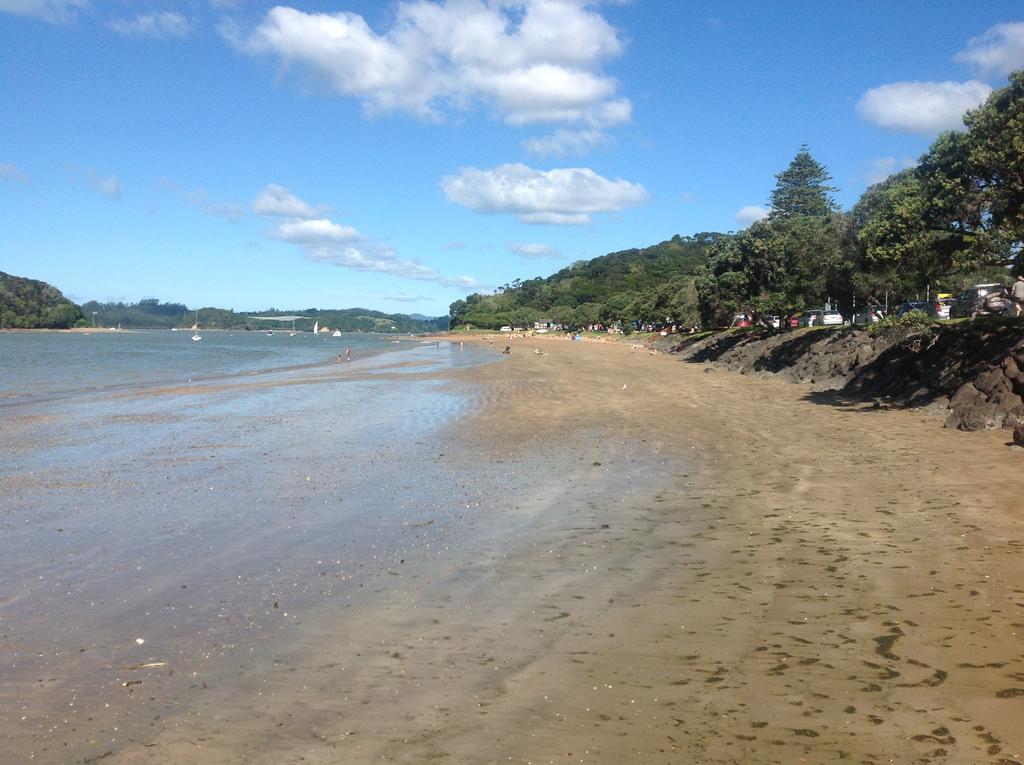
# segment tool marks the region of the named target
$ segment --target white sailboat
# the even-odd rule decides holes
[[[199,325],[198,324],[198,309],[196,309],[195,316],[195,322],[193,328],[194,333],[191,339],[195,342],[201,341],[202,339],[198,332]]]
[[[316,320],[313,327],[313,334],[315,335],[319,333],[319,324],[318,320]]]

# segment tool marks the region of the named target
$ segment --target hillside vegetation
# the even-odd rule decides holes
[[[452,304],[450,310],[452,327],[472,327],[496,329],[504,325],[531,326],[539,320],[574,327],[625,320],[655,323],[666,321],[667,316],[680,323],[696,322],[698,305],[694,282],[706,265],[709,248],[726,235],[718,233],[700,233],[686,237],[678,236],[654,246],[613,253],[587,261],[578,261],[550,276],[502,285],[494,295],[473,294]]]
[[[317,320],[322,327],[349,332],[428,332],[447,328],[447,319],[414,318],[403,314],[388,314],[363,308],[343,309],[308,309],[293,311],[276,310],[242,312],[212,307],[198,308],[198,323],[202,328],[254,330],[291,327],[291,321],[269,321],[251,317],[297,316],[307,317],[295,320],[295,329],[309,331]],[[82,305],[85,315],[91,317],[95,311],[97,324],[104,326],[119,326],[126,329],[167,329],[173,327],[190,327],[196,321],[197,311],[179,303],[163,303],[156,299],[148,298],[135,303],[100,303],[93,300]]]
[[[59,290],[46,282],[15,276],[0,271],[0,328],[49,328],[64,329],[86,323],[81,310],[73,303],[64,297]]]

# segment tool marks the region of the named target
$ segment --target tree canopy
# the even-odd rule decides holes
[[[598,324],[662,323],[669,319],[683,324],[696,323],[698,315],[694,280],[706,262],[706,254],[713,244],[729,235],[704,232],[685,237],[677,235],[670,240],[649,247],[612,253],[589,261],[578,261],[547,278],[536,278],[503,285],[492,295],[473,294],[452,304],[450,311],[452,327],[468,326],[491,329],[503,326],[531,326],[537,321],[550,322],[572,328]]]
[[[1021,253],[1024,248],[1024,72],[1014,72],[1007,87],[993,92],[984,104],[964,115],[965,130],[940,134],[915,166],[868,188],[849,212],[840,212],[830,195],[834,190],[827,168],[815,160],[804,145],[787,168],[777,175],[770,217],[731,237],[718,242],[709,252],[708,265],[696,282],[702,320],[709,324],[726,323],[733,313],[780,313],[822,306],[828,299],[846,313],[857,303],[909,299],[940,291],[953,292],[978,281],[1005,280],[1022,270]]]
[[[39,328],[66,329],[85,322],[82,312],[74,303],[64,297],[58,289],[42,281],[19,277],[0,272],[0,328]]]
[[[825,166],[816,161],[812,156],[806,144],[804,144],[786,169],[776,175],[776,186],[771,194],[769,202],[771,209],[769,219],[776,220],[809,216],[824,217],[837,210],[838,206],[830,195],[839,189],[827,184],[832,179]]]

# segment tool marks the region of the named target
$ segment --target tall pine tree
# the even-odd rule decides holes
[[[812,157],[806,144],[804,143],[786,170],[776,174],[777,184],[771,195],[769,202],[771,209],[769,216],[771,220],[783,220],[806,216],[819,217],[826,216],[837,210],[838,206],[829,194],[838,190],[827,183],[832,180],[825,166],[819,163]]]

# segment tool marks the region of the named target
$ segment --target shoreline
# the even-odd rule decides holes
[[[367,584],[349,611],[316,594],[318,569],[288,575],[309,588],[311,601],[278,627],[202,668],[201,678],[219,677],[219,687],[188,687],[154,669],[141,676],[155,713],[173,687],[179,698],[156,727],[141,724],[128,740],[87,750],[114,763],[196,762],[321,763],[380,761],[661,763],[942,761],[997,764],[1024,757],[1024,735],[1018,729],[1024,693],[1020,582],[1024,577],[1019,462],[993,447],[1002,433],[954,433],[936,450],[934,424],[917,413],[823,405],[789,382],[740,376],[667,356],[632,352],[627,343],[535,343],[536,338],[513,338],[509,356],[495,348],[495,363],[441,372],[399,373],[466,402],[425,448],[435,454],[394,504],[389,553],[353,581]],[[271,497],[308,513],[348,495],[342,476],[323,490],[301,480],[271,487]],[[239,436],[258,426],[273,441],[296,428],[296,418],[275,413],[225,432],[221,455],[247,448]],[[162,400],[225,401],[246,391],[232,389],[136,398],[137,416],[158,417]],[[215,453],[203,480],[243,504],[251,502],[246,484],[216,477],[236,463]],[[429,476],[455,481],[452,500],[423,506]],[[325,448],[345,433],[332,409],[315,424]],[[289,390],[284,383],[245,390],[276,398]],[[258,537],[243,525],[237,532],[259,550]],[[387,369],[368,378],[387,382]]]

